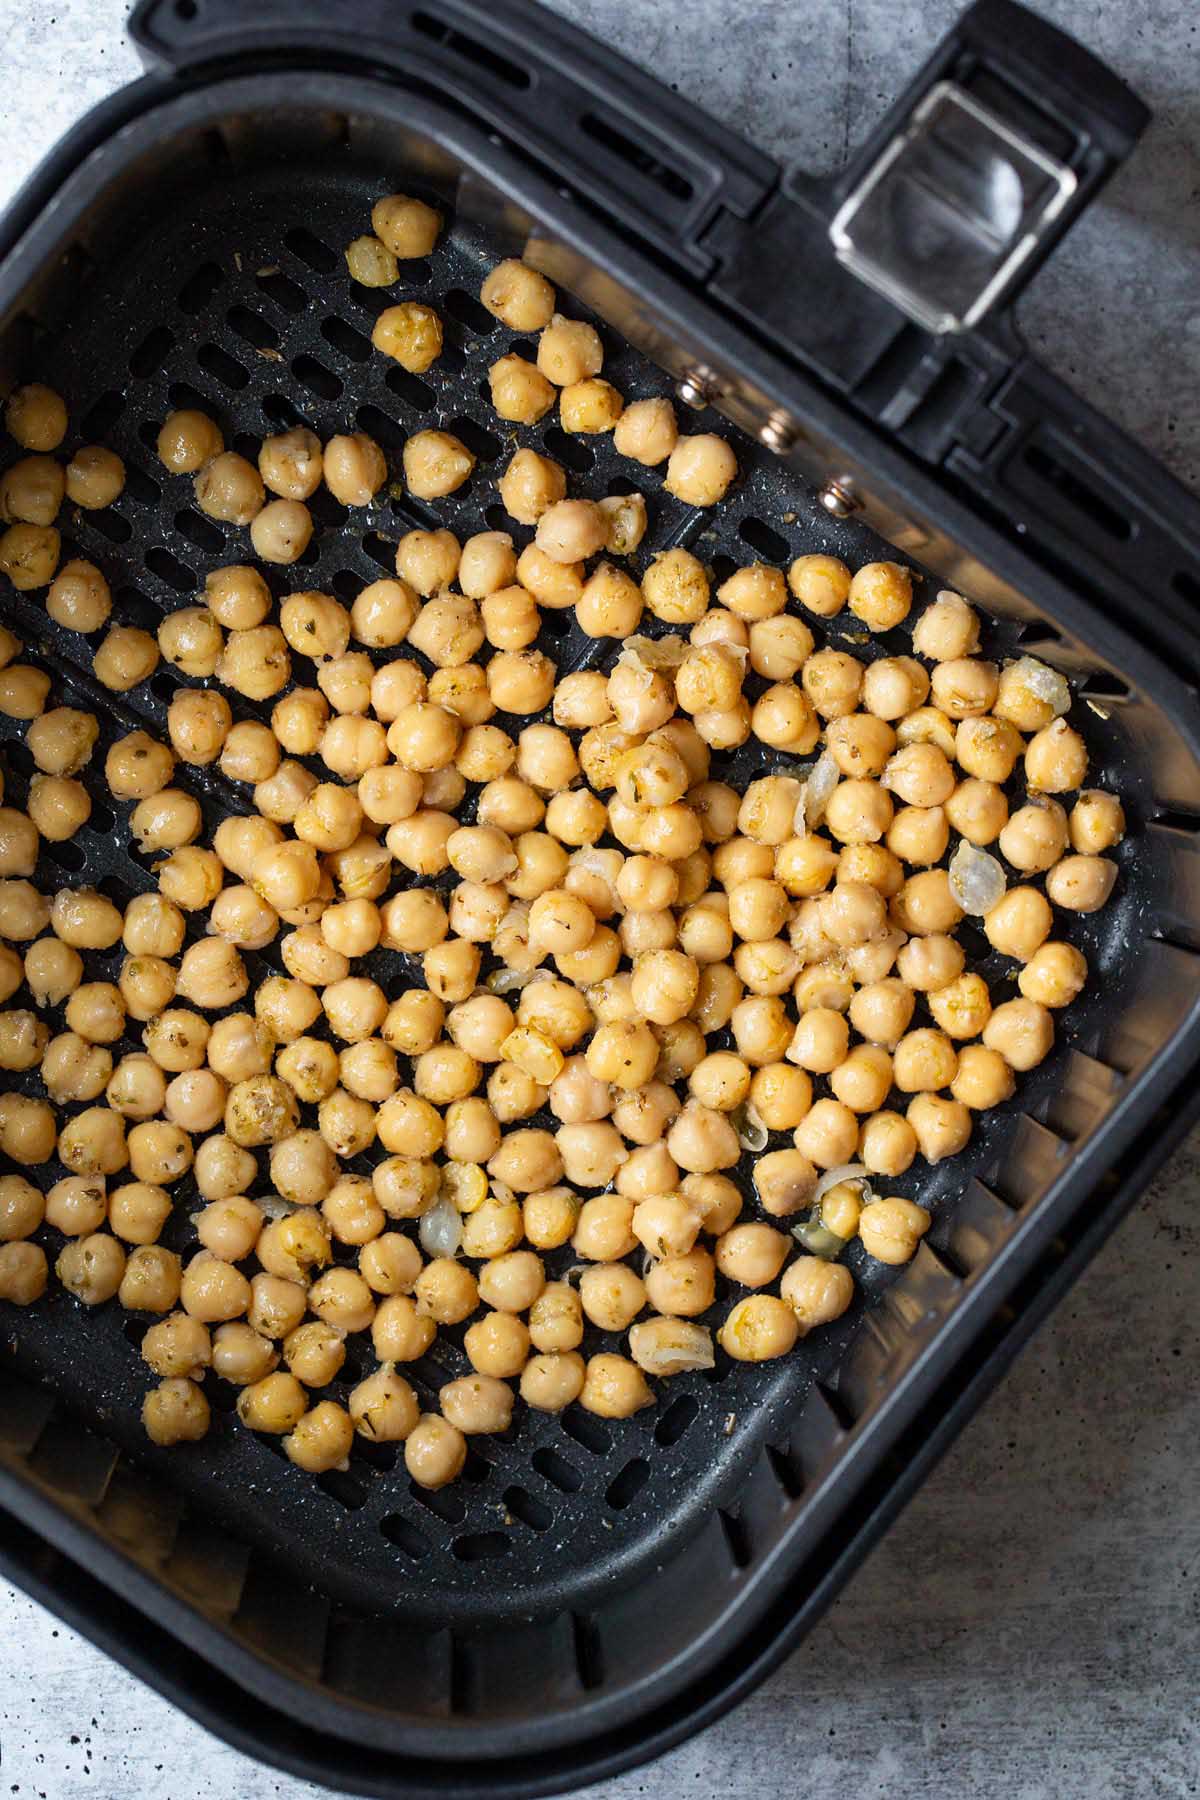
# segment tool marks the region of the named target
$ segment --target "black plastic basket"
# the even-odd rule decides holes
[[[130,474],[114,508],[72,519],[65,537],[110,573],[119,617],[151,626],[231,554],[225,534],[161,481],[153,435],[171,405],[213,410],[234,447],[301,416],[324,436],[355,421],[392,451],[417,424],[449,425],[478,453],[476,476],[435,514],[463,533],[498,523],[491,480],[509,441],[480,423],[486,366],[510,339],[473,298],[496,256],[522,250],[600,325],[610,374],[626,395],[670,391],[719,406],[738,429],[739,484],[716,515],[689,512],[648,479],[652,548],[691,543],[716,567],[822,548],[862,562],[881,548],[967,593],[985,612],[991,654],[1036,653],[1071,676],[1099,783],[1120,790],[1131,820],[1116,899],[1076,931],[1098,976],[1066,1019],[1057,1050],[960,1157],[896,1185],[932,1200],[936,1224],[911,1264],[897,1273],[862,1267],[855,1309],[780,1364],[679,1378],[635,1421],[522,1417],[507,1435],[475,1445],[462,1484],[424,1496],[385,1452],[356,1450],[348,1472],[300,1479],[269,1442],[225,1428],[231,1395],[211,1382],[218,1424],[200,1452],[157,1453],[141,1436],[140,1322],[111,1305],[85,1317],[65,1294],[26,1313],[0,1309],[0,1563],[23,1583],[219,1733],[265,1759],[357,1793],[529,1796],[598,1777],[656,1753],[727,1708],[796,1643],[1192,1119],[1200,1032],[1200,646],[1190,611],[1200,593],[1200,507],[1159,469],[1023,355],[1006,310],[1022,279],[1134,142],[1145,113],[1105,69],[1008,0],[985,0],[962,21],[844,177],[785,189],[775,166],[645,77],[528,4],[359,4],[325,12],[285,0],[144,0],[133,29],[154,72],[85,120],[0,222],[0,387],[38,374],[67,395],[76,440],[113,442]],[[969,282],[921,293],[864,225],[894,174],[948,92],[963,116],[1050,185],[1030,184],[1029,255],[972,297]],[[428,382],[368,356],[375,297],[348,281],[340,253],[380,192],[399,185],[439,200],[452,224],[427,264],[406,267],[401,292],[437,296],[447,350]],[[0,608],[63,688],[117,733],[142,720],[160,727],[175,679],[169,669],[125,700],[96,689],[79,649],[31,599],[6,593]],[[364,528],[328,503],[302,582],[349,596],[391,564],[394,539],[430,514],[386,496]],[[39,877],[131,893],[151,879],[99,787],[89,828],[48,857]],[[515,434],[572,464],[583,492],[630,486],[604,441],[563,440],[551,424]],[[426,1400],[462,1360],[442,1342],[413,1375]],[[211,822],[237,801],[217,775],[192,782]],[[17,796],[29,765],[7,721],[0,752]],[[562,666],[601,650],[569,631],[546,641]],[[413,978],[394,956],[378,978]]]

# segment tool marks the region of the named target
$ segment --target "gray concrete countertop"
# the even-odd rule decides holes
[[[1192,1373],[1200,1346],[1200,1138],[1178,1154],[806,1644],[742,1709],[660,1763],[607,1786],[609,1800],[725,1795],[731,1800],[943,1796],[967,1800],[1125,1800],[1200,1792],[1200,1736],[1195,1671],[1200,1642],[1200,1507],[1195,1488],[1200,1399]],[[1200,486],[1200,117],[1195,86],[1200,20],[1194,0],[1038,0],[1042,11],[1108,59],[1156,109],[1145,145],[1033,285],[1022,311],[1027,336],[1041,355],[1190,483]],[[836,167],[959,10],[954,0],[661,0],[550,0],[782,158],[817,170]],[[209,1737],[28,1600],[0,1583],[0,1791],[28,1799],[299,1800],[320,1791],[261,1768]],[[125,0],[0,0],[0,205],[38,158],[87,107],[137,72],[122,34]]]

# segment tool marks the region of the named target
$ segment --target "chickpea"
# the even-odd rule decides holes
[[[412,1386],[390,1366],[386,1364],[356,1386],[349,1395],[347,1405],[356,1433],[372,1442],[402,1442],[410,1436],[420,1417],[419,1404]]]
[[[275,1143],[295,1130],[298,1122],[298,1108],[291,1090],[280,1077],[264,1074],[234,1083],[230,1091],[225,1113],[225,1133],[237,1147],[246,1148]]]
[[[1049,942],[1042,945],[1019,972],[1018,985],[1025,998],[1053,1008],[1069,1005],[1078,995],[1086,981],[1088,969],[1086,957],[1074,946],[1061,942]]]
[[[854,1046],[845,1060],[830,1076],[830,1087],[835,1099],[854,1112],[866,1114],[873,1112],[883,1105],[892,1084],[893,1074],[892,1056],[882,1047],[873,1043]]]
[[[393,256],[402,260],[426,257],[432,252],[443,224],[442,218],[435,208],[416,198],[401,194],[393,194],[382,198],[373,205],[371,217],[372,228],[376,236]]]
[[[203,1247],[222,1260],[230,1262],[239,1262],[254,1250],[263,1227],[263,1214],[255,1202],[243,1195],[230,1195],[210,1202],[197,1219],[197,1234]]]
[[[1021,731],[1035,732],[1047,726],[1055,716],[1064,713],[1070,704],[1070,688],[1062,674],[1033,658],[1023,657],[1001,670],[994,710],[998,718],[1008,720]]]
[[[1063,857],[1046,875],[1046,892],[1053,903],[1073,912],[1088,913],[1099,910],[1111,895],[1117,876],[1117,864],[1098,856],[1073,854]]]
[[[156,1242],[171,1213],[172,1205],[169,1194],[160,1186],[139,1181],[125,1184],[113,1192],[108,1201],[108,1218],[112,1231],[125,1242],[136,1245],[150,1245]],[[88,1228],[95,1229],[101,1218]],[[86,1183],[90,1178],[75,1178]]]
[[[77,951],[53,937],[34,942],[25,954],[23,965],[24,978],[38,1007],[59,1005],[78,986],[83,974],[83,963]],[[19,978],[14,965],[11,993],[18,984]],[[3,985],[8,986],[7,974]]]
[[[284,1358],[292,1374],[308,1388],[325,1386],[336,1377],[344,1362],[346,1353],[344,1340],[339,1332],[322,1321],[311,1321],[292,1330],[284,1340]]]
[[[104,1090],[112,1070],[112,1059],[109,1051],[71,1029],[55,1037],[45,1048],[40,1076],[48,1094],[57,1104],[97,1098]],[[164,1083],[155,1098],[160,1100],[166,1088]]]
[[[859,1234],[864,1247],[876,1260],[889,1264],[901,1264],[910,1260],[921,1238],[929,1228],[931,1216],[925,1209],[903,1198],[893,1197],[870,1202],[863,1208],[859,1224]]]
[[[40,452],[48,452],[57,448],[65,436],[68,422],[65,403],[55,391],[40,383],[29,383],[12,390],[6,401],[4,415],[5,427],[16,442],[24,448]]]
[[[443,1325],[457,1324],[471,1315],[478,1303],[478,1288],[476,1279],[470,1270],[450,1258],[435,1258],[422,1269],[414,1285],[417,1313]]]
[[[844,844],[878,843],[884,837],[892,822],[894,814],[893,804],[887,790],[872,780],[851,779],[840,782],[829,797],[825,814],[826,827],[837,842]]]
[[[597,1080],[611,1083],[623,1089],[640,1088],[653,1076],[658,1058],[658,1044],[648,1026],[629,1019],[601,1025],[594,1034],[585,1053],[588,1069]]]
[[[877,1112],[862,1123],[858,1151],[859,1158],[870,1173],[899,1176],[911,1165],[918,1148],[917,1136],[911,1124],[899,1114],[887,1110]],[[963,1062],[960,1056],[960,1073]]]
[[[207,1138],[198,1147],[194,1164],[194,1174],[200,1194],[207,1200],[230,1197],[241,1193],[257,1173],[257,1165],[251,1153],[222,1132]]]
[[[405,482],[410,492],[420,500],[443,497],[457,490],[469,477],[475,465],[476,457],[460,440],[449,433],[436,430],[423,430],[409,436],[404,445],[403,462]]]
[[[299,500],[279,498],[266,503],[255,516],[250,525],[250,536],[255,553],[263,562],[284,565],[295,563],[308,547],[313,531],[312,518],[306,506]]]
[[[0,880],[0,938],[21,942],[36,938],[51,921],[52,908],[50,902],[25,879]]]
[[[163,1381],[146,1396],[142,1408],[142,1422],[147,1435],[153,1443],[162,1446],[199,1441],[207,1434],[211,1418],[209,1403],[199,1386],[187,1378],[170,1378]]]
[[[967,1107],[955,1099],[948,1100],[933,1093],[920,1093],[910,1102],[906,1116],[915,1133],[920,1153],[932,1164],[959,1153],[969,1141],[972,1129],[971,1114]]]
[[[858,1142],[859,1124],[855,1112],[837,1099],[818,1099],[793,1133],[795,1146],[818,1168],[827,1169],[837,1167],[852,1160]]]
[[[1096,855],[1114,847],[1124,836],[1126,824],[1124,811],[1117,797],[1096,788],[1080,793],[1069,816],[1069,835],[1071,848],[1078,853]]]
[[[436,1333],[436,1325],[433,1318],[418,1310],[417,1304],[408,1293],[392,1291],[379,1303],[371,1327],[372,1340],[376,1355],[388,1362],[418,1360],[433,1343]],[[404,1269],[402,1279],[410,1288],[418,1275]]]
[[[167,1318],[159,1320],[148,1329],[141,1341],[141,1357],[160,1378],[198,1377],[213,1363],[213,1348],[211,1336],[206,1326],[182,1312],[173,1312]]]
[[[560,1412],[580,1396],[585,1382],[585,1365],[582,1357],[573,1351],[539,1354],[532,1357],[521,1372],[520,1393],[526,1404],[535,1411]]]
[[[463,1468],[466,1457],[466,1440],[461,1431],[447,1420],[435,1414],[421,1414],[418,1422],[404,1441],[405,1466],[410,1477],[418,1486],[430,1490],[436,1490],[455,1480]]]
[[[784,1272],[779,1294],[796,1316],[801,1336],[818,1327],[832,1322],[844,1314],[853,1299],[854,1283],[849,1270],[843,1264],[830,1262],[817,1256],[800,1256]]]
[[[1023,748],[1023,740],[1014,726],[1006,720],[989,717],[966,717],[959,722],[955,734],[955,757],[959,765],[968,776],[998,784],[1008,779]]]
[[[155,640],[149,633],[134,627],[112,625],[93,655],[92,666],[94,675],[103,685],[116,692],[127,692],[147,679],[154,672],[159,660],[159,651]]]
[[[789,1352],[800,1334],[800,1323],[796,1312],[786,1301],[770,1295],[754,1294],[740,1301],[731,1309],[717,1335],[717,1342],[736,1361],[757,1362],[772,1360]]]
[[[115,1239],[105,1234],[96,1234],[73,1239],[64,1247],[55,1264],[55,1272],[64,1288],[88,1307],[99,1306],[116,1294],[125,1270],[125,1253]]]
[[[985,934],[992,947],[1023,962],[1028,962],[1048,937],[1053,923],[1051,908],[1043,895],[1036,888],[1019,886],[1009,889],[1001,900],[988,912],[983,921]]]
[[[669,455],[664,485],[666,491],[687,505],[706,507],[714,505],[724,497],[737,473],[737,463],[733,452],[724,440],[712,434],[699,434],[679,439]]]
[[[48,1271],[45,1253],[39,1245],[25,1241],[0,1243],[0,1300],[23,1306],[32,1304],[44,1294],[48,1280]]]
[[[929,692],[930,678],[922,664],[912,657],[880,658],[870,664],[862,677],[861,691],[862,705],[866,711],[884,720],[897,720],[923,706]]]
[[[247,1317],[249,1325],[260,1335],[270,1339],[281,1340],[302,1321],[306,1308],[306,1294],[303,1286],[289,1280],[263,1272],[253,1277],[250,1284],[251,1296]]]
[[[291,1461],[308,1472],[319,1473],[345,1464],[353,1440],[354,1427],[350,1416],[334,1401],[322,1401],[305,1413],[283,1440],[283,1448]]]
[[[981,1044],[966,1044],[959,1052],[957,1072],[950,1088],[952,1098],[973,1110],[989,1110],[1011,1097],[1015,1090],[1015,1080],[1011,1067],[1000,1053]]]
[[[279,627],[266,624],[246,630],[235,630],[229,634],[216,673],[221,684],[251,700],[260,701],[272,698],[286,685],[291,675],[291,661],[286,641]]]
[[[222,451],[206,462],[195,477],[194,488],[197,506],[211,518],[239,525],[249,525],[265,504],[265,488],[258,470],[243,457],[232,451]]]
[[[46,609],[49,617],[64,628],[84,634],[95,632],[103,627],[111,614],[111,596],[108,584],[101,572],[91,563],[83,559],[72,559],[61,566],[49,586],[46,599]]]
[[[172,474],[195,473],[214,457],[224,450],[224,440],[219,427],[209,416],[195,409],[180,409],[169,414],[159,431],[156,446],[159,459]]]
[[[117,1295],[121,1305],[127,1310],[163,1314],[168,1312],[178,1299],[180,1280],[180,1261],[177,1255],[159,1244],[137,1246],[128,1255]]]
[[[265,1434],[281,1436],[293,1430],[304,1416],[307,1399],[306,1391],[293,1374],[280,1371],[265,1375],[243,1387],[237,1401],[238,1418],[250,1429]]]
[[[1026,997],[1008,1001],[994,1009],[982,1033],[984,1046],[1002,1054],[1011,1067],[1019,1072],[1025,1072],[1042,1062],[1054,1044],[1054,1017],[1045,1005]]]

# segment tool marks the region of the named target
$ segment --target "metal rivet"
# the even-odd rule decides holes
[[[829,479],[818,493],[819,502],[833,517],[842,518],[847,517],[859,509],[862,503],[854,491],[851,483],[847,480]]]
[[[714,372],[702,365],[685,371],[677,386],[677,395],[683,403],[696,410],[701,410],[719,396],[721,389]]]
[[[769,449],[777,454],[783,454],[796,442],[799,435],[798,429],[787,415],[781,412],[776,412],[771,414],[759,431],[760,441]]]

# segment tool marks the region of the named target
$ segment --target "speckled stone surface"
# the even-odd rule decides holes
[[[609,1800],[727,1795],[728,1800],[862,1800],[884,1794],[891,1800],[1138,1800],[1199,1792],[1200,1510],[1195,1481],[1200,1408],[1194,1372],[1200,1347],[1200,1141],[1193,1140],[1169,1166],[804,1647],[738,1712],[657,1765],[608,1785]],[[1200,104],[1195,96],[1200,14],[1194,0],[1041,0],[1042,10],[1112,62],[1154,106],[1157,118],[1135,160],[1037,280],[1022,309],[1026,333],[1041,354],[1193,485],[1200,483]],[[835,167],[955,14],[954,0],[622,0],[553,0],[557,9],[605,36],[790,163]],[[300,1800],[319,1791],[260,1768],[213,1740],[28,1601],[0,1584],[0,1793],[30,1800],[269,1800]],[[137,72],[122,36],[123,0],[0,0],[0,202],[85,107]]]

